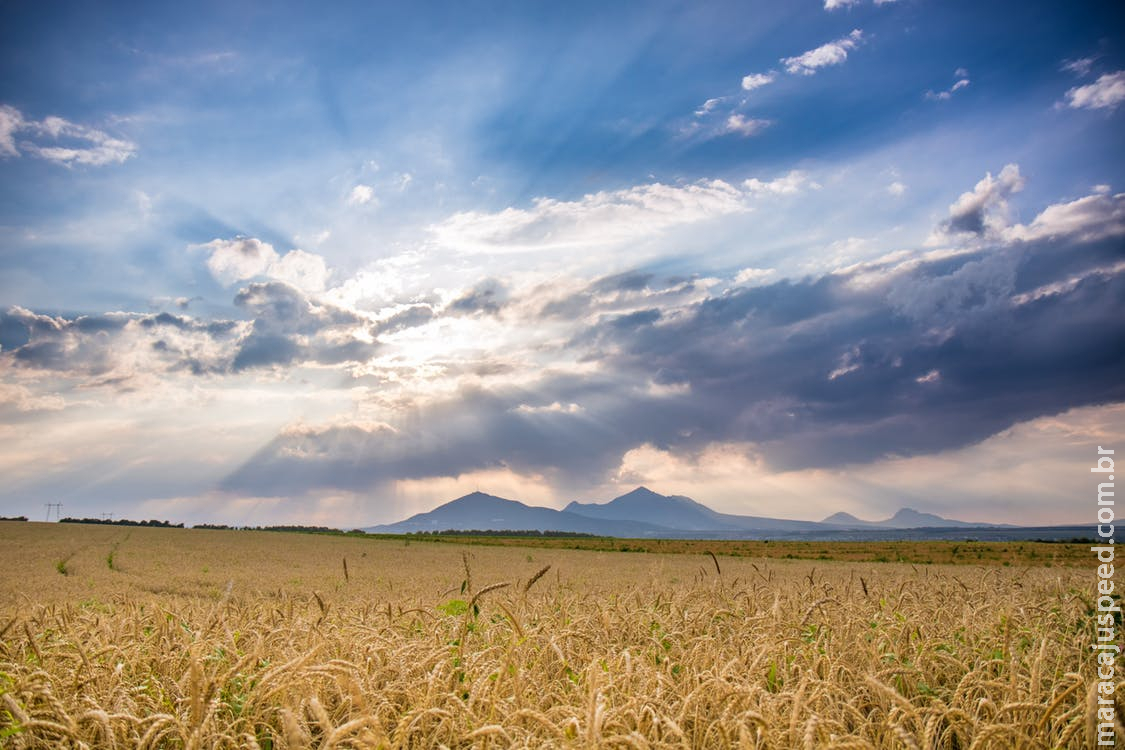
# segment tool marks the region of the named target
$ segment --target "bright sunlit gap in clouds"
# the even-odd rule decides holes
[[[1063,523],[1078,521],[1085,455],[1098,440],[1121,442],[1125,353],[1125,209],[1121,13],[1115,6],[1079,12],[1054,4],[805,3],[672,3],[607,9],[600,4],[487,9],[462,5],[275,7],[114,8],[13,6],[4,10],[0,122],[0,515],[41,516],[44,502],[63,502],[66,515],[148,517],[243,524],[303,523],[350,527],[393,521],[475,490],[549,507],[609,498],[641,485],[694,498],[724,512],[817,519],[839,510],[874,519],[905,505],[974,522]]]

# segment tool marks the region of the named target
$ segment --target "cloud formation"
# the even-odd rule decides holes
[[[929,90],[925,93],[925,98],[929,100],[938,101],[945,101],[951,99],[954,94],[970,85],[970,81],[968,77],[968,71],[963,68],[958,68],[954,74],[956,80],[954,84],[948,89],[936,92]]]
[[[71,407],[38,383],[69,382],[76,388],[134,390],[143,379],[220,383],[280,382],[298,375],[355,391],[353,411],[331,411],[282,429],[221,483],[224,490],[252,497],[372,491],[394,483],[495,472],[538,478],[554,487],[584,490],[622,475],[639,453],[684,456],[734,452],[765,472],[838,467],[963,448],[1019,423],[1074,408],[1125,399],[1119,377],[1125,328],[1116,311],[1125,286],[1120,250],[1125,231],[1125,197],[1104,187],[1085,197],[1046,206],[1026,225],[1015,221],[1008,203],[1025,185],[1019,166],[1010,163],[955,199],[937,231],[941,249],[907,251],[796,279],[757,264],[687,272],[654,265],[587,279],[492,273],[423,294],[392,286],[369,289],[359,276],[326,292],[324,260],[298,250],[283,255],[258,238],[217,239],[197,247],[197,260],[234,290],[235,319],[202,320],[185,314],[109,313],[85,316],[49,314],[13,307],[0,316],[0,368],[13,375],[0,407],[12,420]],[[565,201],[540,200],[528,208],[460,216],[459,236],[487,246],[550,247],[552,243],[620,243],[798,197],[822,186],[802,170],[777,175],[672,186],[657,183]],[[372,283],[387,281],[391,266],[371,266]]]
[[[962,194],[949,208],[949,218],[942,226],[943,231],[950,235],[963,234],[981,236],[995,236],[1009,227],[1011,220],[1007,199],[1024,188],[1025,182],[1016,164],[1007,164],[995,179],[990,172],[977,183],[973,190]]]
[[[651,274],[638,271],[599,279],[578,294],[546,305],[542,315],[574,320],[579,328],[566,346],[567,356],[591,366],[583,375],[547,370],[528,384],[463,385],[453,397],[424,406],[407,424],[372,428],[343,421],[283,434],[227,479],[226,489],[243,491],[326,485],[356,491],[386,482],[499,470],[553,477],[566,486],[595,485],[614,475],[628,453],[644,446],[685,456],[716,445],[741,446],[771,471],[865,463],[895,456],[920,456],[968,446],[1019,423],[1079,407],[1125,400],[1119,373],[1125,362],[1125,324],[1115,312],[1125,288],[1125,264],[1120,262],[1121,199],[1104,195],[1048,207],[1017,237],[1012,228],[989,234],[989,210],[1023,180],[1012,164],[995,177],[989,175],[954,204],[953,215],[989,239],[971,250],[899,255],[820,276],[766,283],[768,271],[748,268],[735,286],[700,296],[685,296]]]
[[[1103,74],[1094,83],[1072,88],[1065,93],[1068,106],[1072,108],[1101,109],[1115,109],[1125,98],[1125,70]]]
[[[240,291],[235,299],[235,304],[247,310],[254,319],[247,335],[239,340],[230,365],[231,370],[236,372],[252,368],[282,366],[298,363],[324,365],[357,364],[365,362],[377,351],[378,346],[369,329],[369,321],[357,314],[329,304],[315,301],[293,286],[277,281],[251,284]]]
[[[1061,70],[1067,71],[1079,76],[1084,76],[1088,75],[1098,57],[1091,56],[1091,57],[1064,60],[1060,67]]]
[[[508,208],[496,213],[461,212],[429,228],[439,244],[465,252],[503,253],[566,247],[611,245],[651,235],[670,228],[747,210],[741,190],[722,180],[709,180],[678,186],[653,183],[620,190],[592,193],[572,202],[538,197],[528,209]]]
[[[329,274],[326,263],[322,256],[295,249],[280,257],[272,245],[255,238],[237,237],[229,240],[215,239],[205,244],[192,246],[192,249],[203,249],[209,252],[207,267],[217,281],[226,286],[257,277],[265,277],[285,282],[309,292],[319,292],[325,289]]]
[[[741,114],[736,113],[729,116],[725,123],[725,131],[729,133],[735,133],[745,136],[751,136],[759,134],[771,124],[769,120],[757,118],[749,118]]]
[[[226,370],[235,340],[247,330],[245,324],[228,320],[203,321],[167,313],[145,314],[116,312],[72,317],[45,315],[16,306],[0,315],[0,328],[6,331],[0,352],[0,362],[28,371],[49,372],[76,378],[85,383],[127,383],[135,377],[182,370],[198,374]]]
[[[99,166],[122,163],[136,154],[137,146],[130,141],[114,137],[100,130],[71,122],[61,117],[50,116],[42,120],[27,119],[19,110],[8,105],[0,105],[0,157],[18,157],[23,153],[66,166],[76,165]]]
[[[776,77],[775,72],[771,71],[763,74],[750,74],[743,77],[741,83],[742,90],[747,91],[752,91],[772,83]]]
[[[816,190],[822,188],[819,184],[809,179],[806,173],[801,170],[792,170],[787,174],[768,181],[763,181],[758,178],[749,178],[743,182],[743,187],[750,193],[756,195],[770,194],[777,195],[794,195],[806,188]]]
[[[351,206],[360,206],[369,204],[374,201],[374,191],[372,187],[364,184],[360,184],[353,187],[347,199],[347,204]]]
[[[276,366],[348,366],[366,362],[378,349],[377,328],[368,318],[327,303],[316,301],[297,288],[279,281],[252,283],[238,292],[233,302],[249,314],[250,320],[199,320],[186,315],[125,313],[119,312],[71,317],[40,314],[17,306],[0,315],[0,362],[30,372],[51,372],[75,378],[87,384],[120,384],[126,388],[132,379],[179,372],[195,375],[220,375]]]
[[[1005,237],[1010,240],[1027,242],[1052,238],[1072,238],[1085,243],[1105,239],[1125,237],[1125,194],[1120,193],[1115,195],[1099,194],[1090,195],[1070,202],[1048,206],[1028,225],[1017,224],[1005,230]]]
[[[813,75],[821,68],[839,65],[845,62],[849,52],[857,48],[863,39],[863,32],[856,28],[846,36],[805,52],[798,56],[782,58],[781,62],[788,73],[809,76]]]

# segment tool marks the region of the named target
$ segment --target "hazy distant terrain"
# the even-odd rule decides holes
[[[964,522],[904,508],[888,519],[875,522],[861,520],[842,512],[816,522],[719,513],[685,496],[665,496],[641,487],[604,504],[571,502],[562,511],[535,506],[476,492],[396,523],[367,527],[371,533],[407,533],[447,531],[526,530],[575,532],[614,537],[645,538],[788,539],[833,540],[958,539],[1004,540],[1025,539],[1064,540],[1090,536],[1090,527],[1068,526],[1030,528]]]

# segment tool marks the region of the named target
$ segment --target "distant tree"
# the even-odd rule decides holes
[[[101,518],[77,518],[67,517],[60,519],[59,523],[89,524],[98,525],[133,526],[154,527],[169,528],[184,528],[184,523],[173,524],[168,521],[160,520],[155,520],[135,521],[128,519],[121,519],[113,520]]]

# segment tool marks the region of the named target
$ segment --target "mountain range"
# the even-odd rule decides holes
[[[861,530],[899,530],[929,528],[998,528],[994,525],[964,522],[906,508],[881,521],[866,521],[846,513],[836,513],[819,522],[720,513],[686,496],[665,496],[641,486],[604,504],[572,502],[562,510],[533,506],[479,492],[463,496],[427,512],[417,514],[400,522],[365,528],[370,533],[405,533],[448,530],[539,531],[583,533],[601,536],[642,538],[647,537],[670,538],[700,537],[755,538],[771,536],[814,536]]]

